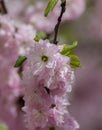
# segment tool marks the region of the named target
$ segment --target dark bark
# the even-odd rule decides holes
[[[3,14],[7,14],[7,10],[4,0],[0,0],[0,13]]]
[[[55,27],[54,32],[55,32],[54,39],[53,43],[57,45],[58,42],[57,39],[59,27],[62,19],[62,17],[65,11],[66,7],[66,0],[65,1],[61,3],[61,12],[59,18],[58,16],[58,21]]]

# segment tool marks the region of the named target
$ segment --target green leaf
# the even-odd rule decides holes
[[[26,59],[27,61],[27,57],[25,56],[20,56],[17,60],[15,65],[14,66],[14,67],[18,67],[22,65],[23,64]]]
[[[50,12],[51,12],[56,5],[58,1],[59,0],[50,0],[44,12],[44,16],[47,17],[49,13]]]
[[[81,65],[79,57],[75,55],[71,55],[69,56],[71,60],[70,63],[71,67],[74,69],[81,67],[83,66]]]
[[[61,52],[61,54],[66,56],[70,57],[71,61],[70,62],[71,67],[74,69],[79,68],[77,67],[82,67],[81,63],[80,62],[80,58],[79,60],[78,56],[75,55],[73,51],[73,50],[77,45],[78,44],[77,41],[75,41],[70,45],[68,45],[68,44],[64,46],[64,47]]]
[[[6,126],[0,124],[0,130],[7,130]]]
[[[44,32],[38,32],[35,37],[34,39],[37,43],[40,39],[44,39],[43,40],[47,38],[47,34]]]
[[[73,50],[77,45],[78,44],[77,41],[75,41],[71,44],[73,45],[68,45],[68,44],[64,46],[64,47],[61,52],[62,55],[69,56],[71,54],[73,54]]]

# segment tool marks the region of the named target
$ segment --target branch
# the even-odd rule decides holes
[[[6,6],[4,0],[0,0],[0,13],[3,14],[7,14],[7,11]]]
[[[65,13],[66,7],[66,0],[65,1],[61,3],[61,12],[59,18],[58,16],[58,21],[55,27],[54,32],[55,32],[54,39],[54,44],[56,44],[57,46],[58,40],[57,42],[57,37],[59,28],[62,18],[64,11]]]

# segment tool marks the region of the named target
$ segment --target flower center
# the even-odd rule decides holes
[[[48,57],[45,55],[44,54],[41,58],[41,59],[43,62],[47,62],[48,61]]]

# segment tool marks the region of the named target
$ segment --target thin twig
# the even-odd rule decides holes
[[[3,14],[7,14],[7,10],[4,0],[0,0],[0,13]]]
[[[64,11],[65,13],[66,5],[66,0],[65,1],[61,3],[61,12],[59,18],[58,16],[58,21],[55,27],[54,32],[55,32],[54,39],[53,43],[56,44],[58,43],[57,38],[59,28],[62,18]]]

